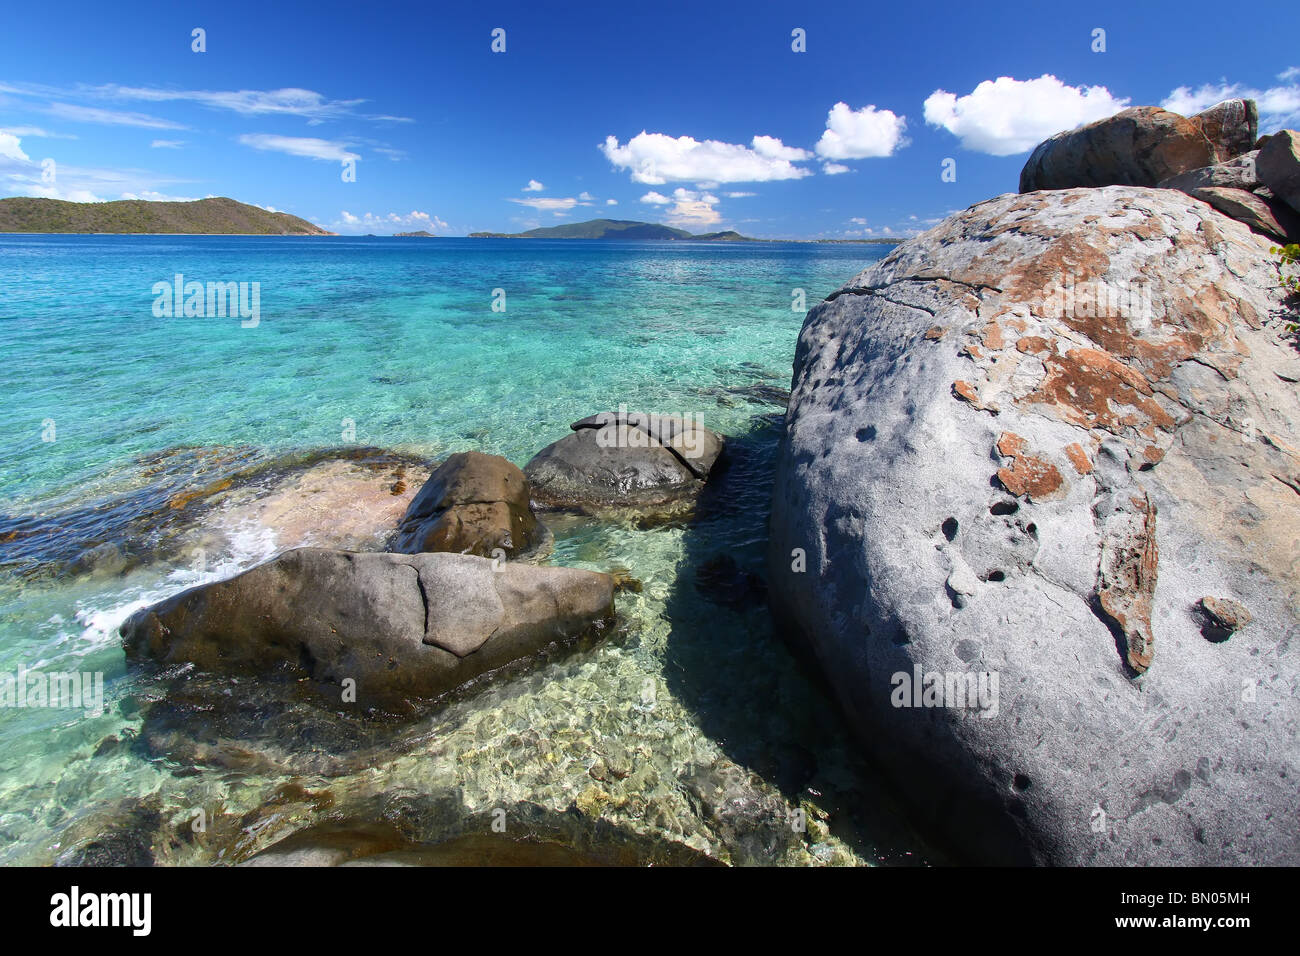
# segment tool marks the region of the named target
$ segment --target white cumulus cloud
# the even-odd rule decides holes
[[[816,146],[816,154],[826,160],[858,159],[889,156],[909,142],[905,137],[906,119],[888,110],[878,110],[873,104],[858,110],[851,110],[845,102],[838,102],[829,110],[826,121],[826,128]]]
[[[673,137],[663,134],[643,131],[622,145],[612,134],[599,148],[615,168],[630,170],[632,181],[649,185],[660,185],[670,182],[719,183],[771,181],[802,178],[811,174],[808,170],[793,164],[813,157],[808,151],[786,146],[778,138],[756,135],[748,146],[711,140],[698,141],[690,136]]]
[[[544,190],[544,185],[540,182],[534,179],[530,179],[528,183],[524,188],[523,191],[528,192],[539,192]]]
[[[1052,75],[1046,74],[1038,78],[1022,81],[1006,76],[979,83],[971,93],[961,96],[938,89],[923,103],[926,123],[944,128],[958,137],[964,148],[997,156],[1011,155],[1027,151],[1054,134],[1113,115],[1128,105],[1128,100],[1114,97],[1105,86],[1068,86]]]

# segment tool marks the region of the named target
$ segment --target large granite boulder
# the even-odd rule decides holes
[[[613,624],[613,580],[608,575],[576,569],[496,562],[480,557],[446,553],[406,555],[297,548],[233,578],[192,588],[131,616],[121,627],[128,659],[192,665],[205,672],[266,675],[284,666],[298,667],[317,682],[345,689],[348,678],[355,682],[355,702],[361,706],[397,707],[406,699],[435,697],[489,671],[533,654],[552,643],[573,640]]]
[[[903,245],[810,311],[800,336],[784,437],[774,479],[768,590],[777,619],[817,658],[861,739],[907,792],[916,811],[976,861],[1075,864],[1298,864],[1297,785],[1300,775],[1300,401],[1300,359],[1286,332],[1266,238],[1177,191],[1112,187],[1002,196],[969,208]]]
[[[391,551],[407,554],[444,551],[492,557],[498,550],[511,558],[534,549],[544,537],[531,508],[529,483],[520,469],[504,458],[475,451],[452,454],[434,471],[410,504],[401,521],[391,546]]]
[[[1256,164],[1259,151],[1253,150],[1218,164],[1199,168],[1182,173],[1158,183],[1158,187],[1177,189],[1191,194],[1197,188],[1229,188],[1253,191],[1261,186]]]
[[[1154,186],[1182,173],[1223,162],[1251,150],[1257,136],[1258,116],[1255,101],[1236,99],[1223,102],[1190,118],[1156,107],[1134,107],[1082,127],[1057,134],[1037,146],[1023,168],[1020,179],[1020,192],[1114,185]]]
[[[1209,204],[1219,211],[1247,225],[1255,231],[1284,242],[1289,239],[1300,240],[1300,216],[1279,200],[1265,198],[1252,192],[1241,189],[1209,186],[1187,190],[1188,194]]]
[[[543,506],[598,513],[610,509],[674,510],[689,506],[702,488],[725,446],[722,436],[704,427],[696,417],[630,413],[623,409],[591,416],[570,425],[573,433],[541,450],[523,469],[531,484],[533,499]]]
[[[1260,149],[1256,164],[1260,180],[1279,199],[1285,202],[1292,209],[1300,213],[1300,133],[1293,130],[1284,130],[1270,136]]]

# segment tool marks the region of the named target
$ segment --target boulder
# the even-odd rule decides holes
[[[1228,100],[1190,118],[1156,107],[1134,107],[1082,127],[1057,134],[1035,148],[1021,172],[1020,192],[1114,185],[1151,186],[1188,171],[1221,163],[1253,148],[1258,122],[1254,100]]]
[[[407,555],[297,548],[233,578],[192,588],[131,616],[120,628],[129,660],[192,665],[203,672],[264,675],[286,666],[298,668],[323,685],[338,685],[354,679],[358,706],[398,707],[406,699],[435,697],[489,671],[531,655],[553,643],[601,632],[613,622],[613,580],[608,575],[575,569],[496,562],[476,556],[445,553]]]
[[[724,439],[689,416],[658,416],[621,410],[588,417],[570,425],[573,433],[541,450],[523,469],[532,485],[534,500],[545,506],[598,512],[606,509],[673,510],[689,507],[702,488],[723,449]]]
[[[396,553],[453,552],[491,557],[499,550],[510,559],[536,548],[544,536],[531,509],[529,483],[520,469],[503,457],[470,451],[453,454],[434,471],[407,508],[390,548]]]
[[[1242,189],[1218,187],[1201,187],[1186,191],[1193,197],[1205,201],[1222,213],[1245,224],[1256,231],[1285,242],[1291,237],[1300,239],[1300,216],[1283,203],[1275,199],[1271,200]]]
[[[798,340],[791,399],[774,479],[768,578],[770,602],[781,626],[817,660],[862,742],[959,856],[986,863],[1115,864],[1299,864],[1300,830],[1295,824],[1300,668],[1300,404],[1295,388],[1300,361],[1276,315],[1282,301],[1265,238],[1180,192],[1125,186],[1001,196],[967,209],[901,246],[810,311]],[[1223,640],[1205,634],[1206,595],[1224,619],[1251,619]]]
[[[1259,151],[1251,151],[1221,163],[1189,171],[1167,179],[1157,184],[1161,188],[1177,189],[1190,194],[1197,188],[1215,187],[1240,189],[1252,191],[1260,187],[1256,164]]]
[[[1276,197],[1284,202],[1293,210],[1300,212],[1300,134],[1293,130],[1283,130],[1270,137],[1260,150],[1257,160],[1257,169],[1260,180]]]

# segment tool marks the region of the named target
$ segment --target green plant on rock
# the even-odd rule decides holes
[[[1278,273],[1282,285],[1292,294],[1300,294],[1300,271],[1287,272],[1288,268],[1295,269],[1300,268],[1300,244],[1292,243],[1281,247],[1270,247],[1270,254],[1278,257],[1273,264]]]
[[[1300,297],[1300,244],[1291,243],[1281,247],[1270,247],[1270,254],[1276,257],[1272,264],[1277,271],[1280,283],[1291,297]],[[1294,333],[1300,332],[1300,322],[1286,322],[1287,332]]]

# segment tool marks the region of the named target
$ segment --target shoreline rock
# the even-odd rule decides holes
[[[862,741],[909,796],[920,818],[976,862],[1127,865],[1300,864],[1300,833],[1294,825],[1300,646],[1300,400],[1285,382],[1300,379],[1300,358],[1275,318],[1282,301],[1265,238],[1179,191],[1112,186],[1003,196],[975,205],[902,245],[809,312],[797,348],[790,405],[774,483],[768,581],[773,611],[796,641],[810,647]],[[1218,642],[1203,635],[1207,594],[1226,622],[1253,621]],[[994,699],[970,696],[971,678],[985,679]]]

